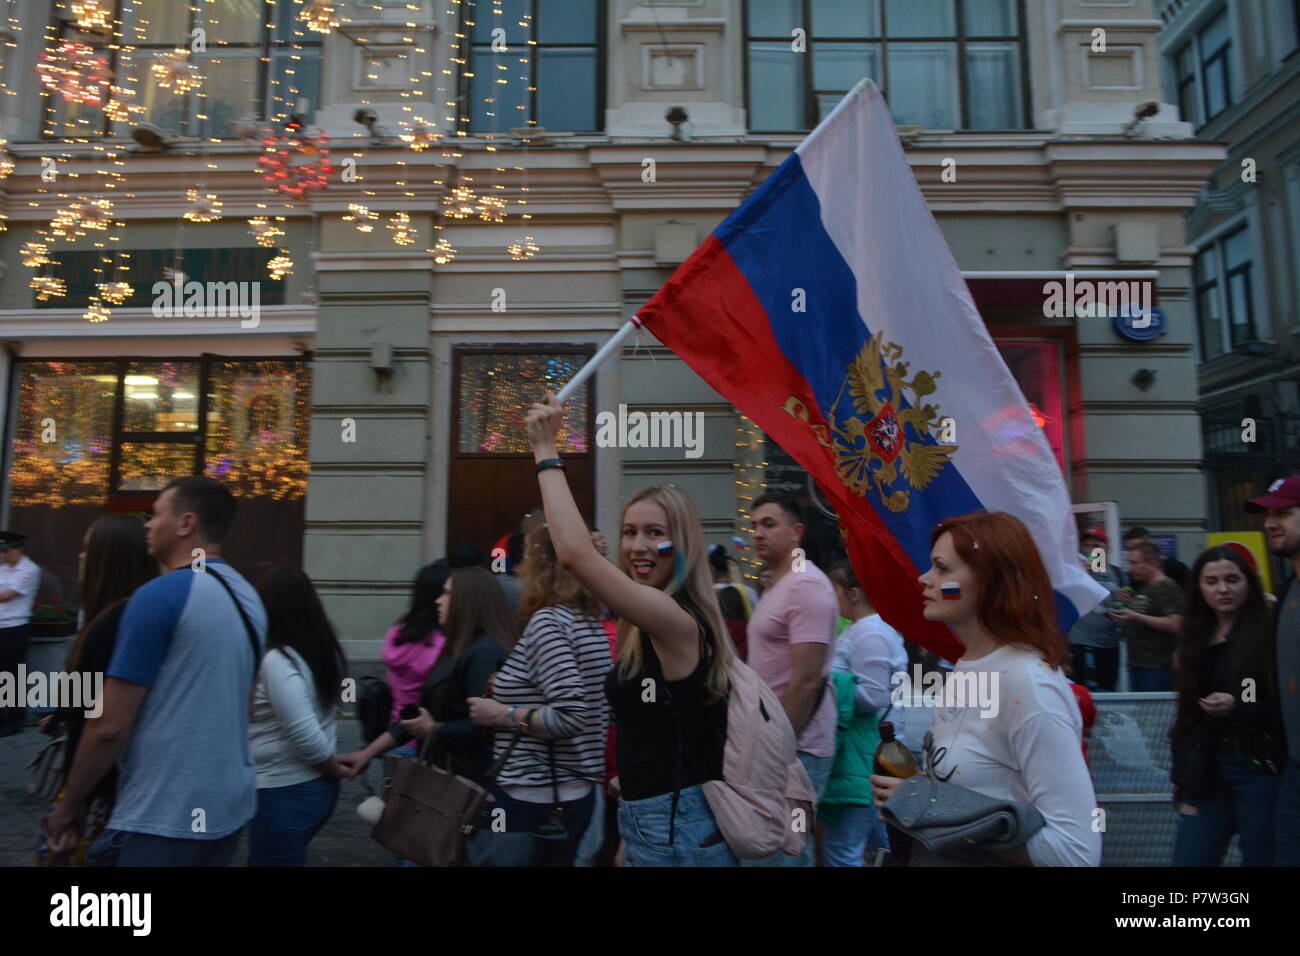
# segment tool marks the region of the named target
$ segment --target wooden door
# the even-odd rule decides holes
[[[542,506],[532,457],[528,449],[523,422],[529,403],[538,399],[546,388],[557,390],[589,359],[592,350],[558,345],[455,348],[453,355],[453,387],[446,552],[466,543],[478,546],[486,555],[501,536],[517,531],[524,515]],[[561,437],[560,453],[566,463],[567,476],[578,507],[590,525],[594,515],[594,420],[588,401],[593,378],[566,405],[566,428]]]

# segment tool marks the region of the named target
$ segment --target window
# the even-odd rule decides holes
[[[603,33],[605,4],[590,0],[479,0],[474,8],[465,7],[470,42],[469,119],[472,133],[503,132],[532,125],[564,132],[593,132],[602,129],[603,102],[602,61],[599,41]],[[494,30],[504,30],[505,51],[493,50]]]
[[[745,4],[749,123],[752,131],[781,132],[809,130],[824,118],[858,81],[869,76],[883,89],[897,123],[933,129],[995,130],[1025,128],[1025,46],[1018,0],[750,0]],[[807,53],[793,51],[796,28],[806,31]]]
[[[176,262],[176,253],[171,250],[115,250],[110,252],[91,250],[60,250],[50,253],[55,257],[54,264],[41,270],[64,280],[67,292],[65,296],[33,301],[34,308],[79,308],[87,306],[98,284],[121,280],[130,284],[133,293],[118,305],[126,308],[151,306],[156,298],[153,287],[156,282],[167,281],[165,270]],[[180,253],[180,267],[187,281],[210,282],[258,282],[258,305],[284,305],[285,279],[270,279],[266,264],[279,253],[276,249],[235,247],[186,249]]]
[[[1208,361],[1258,338],[1254,317],[1251,289],[1251,247],[1247,226],[1242,226],[1201,251],[1195,261],[1196,304],[1203,360]]]
[[[1194,38],[1177,50],[1173,56],[1177,96],[1182,118],[1199,128],[1207,123],[1232,104],[1230,55],[1232,44],[1228,13],[1225,6],[1200,29]]]
[[[586,353],[496,352],[466,352],[457,356],[457,403],[459,411],[456,452],[473,454],[516,455],[531,453],[523,423],[529,407],[548,389],[557,391],[579,371],[586,359]],[[565,405],[565,426],[558,445],[561,453],[587,453],[590,449],[589,430],[588,388],[584,383]]]
[[[311,375],[307,363],[297,359],[202,359],[16,360],[16,394],[13,436],[5,463],[10,528],[32,536],[33,559],[62,584],[62,593],[76,593],[77,558],[84,532],[102,513],[147,511],[155,494],[174,476],[204,474],[225,482],[239,500],[236,524],[225,544],[251,569],[259,560],[300,562],[307,478]]]
[[[320,97],[321,35],[307,29],[298,19],[302,6],[289,2],[268,3],[263,0],[224,0],[220,3],[186,4],[177,0],[116,0],[115,20],[120,23],[120,40],[107,31],[80,31],[61,2],[55,3],[60,38],[94,46],[108,57],[116,86],[133,91],[126,101],[131,110],[128,118],[118,123],[107,118],[102,107],[72,104],[56,93],[46,96],[54,136],[127,135],[132,127],[146,121],[170,136],[233,138],[235,122],[249,113],[269,120],[301,111],[306,122],[313,116]],[[171,56],[176,49],[190,50],[198,29],[203,29],[205,52],[191,52],[188,58],[203,82],[187,93],[161,87],[152,66]]]

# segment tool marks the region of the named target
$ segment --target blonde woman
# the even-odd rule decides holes
[[[700,785],[722,777],[729,675],[734,654],[715,596],[702,529],[691,499],[676,487],[650,487],[635,494],[624,508],[617,549],[617,567],[598,554],[574,500],[555,443],[563,421],[560,403],[548,391],[543,404],[534,404],[527,417],[528,436],[534,453],[547,522],[557,558],[597,600],[620,617],[616,663],[604,682],[616,728],[616,760],[620,790],[619,827],[628,866],[736,866],[738,861],[722,837]]]

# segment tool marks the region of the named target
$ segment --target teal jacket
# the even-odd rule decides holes
[[[878,714],[855,714],[856,698],[856,678],[852,673],[832,672],[831,677],[837,697],[837,731],[835,759],[825,793],[819,804],[818,812],[833,825],[838,824],[839,808],[847,806],[867,807],[872,805],[872,792],[869,777],[873,769],[874,755],[879,743]]]

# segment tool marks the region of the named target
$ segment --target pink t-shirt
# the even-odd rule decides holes
[[[764,593],[748,625],[748,663],[780,697],[784,696],[792,676],[791,643],[818,643],[827,645],[823,675],[829,674],[833,660],[833,646],[838,618],[838,605],[833,587],[828,577],[811,563],[806,563],[803,571],[791,571]],[[833,757],[835,752],[836,708],[834,689],[828,686],[816,713],[806,726],[798,741],[798,750],[818,757]]]
[[[420,693],[425,681],[432,670],[446,642],[444,634],[437,628],[432,632],[430,641],[417,641],[399,645],[394,642],[400,631],[400,625],[394,625],[386,634],[383,641],[382,657],[387,669],[388,680],[393,698],[393,706],[390,717],[390,724],[397,721],[399,713],[404,706],[418,703]]]

